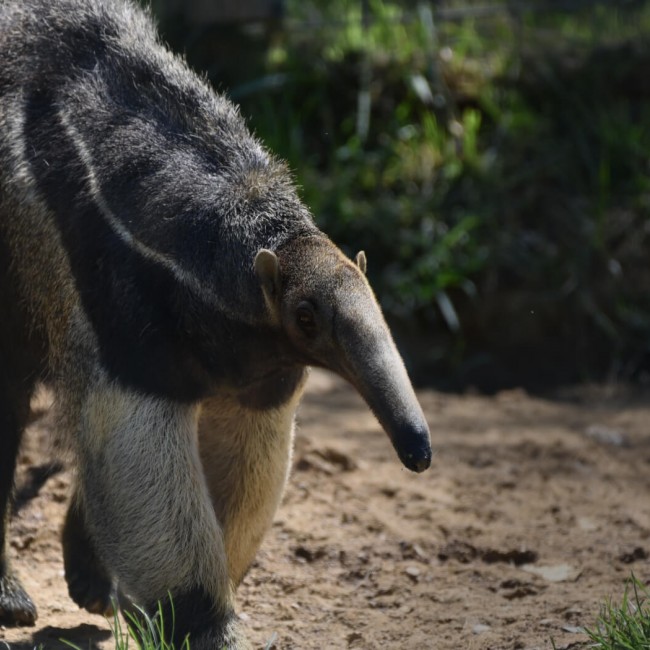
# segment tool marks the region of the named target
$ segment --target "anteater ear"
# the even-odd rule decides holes
[[[355,259],[356,264],[364,275],[366,274],[367,266],[367,259],[364,251],[359,251],[356,256]]]
[[[260,281],[265,297],[269,303],[275,304],[280,292],[280,286],[279,263],[278,259],[274,252],[266,249],[260,249],[255,257],[254,266],[257,275]]]

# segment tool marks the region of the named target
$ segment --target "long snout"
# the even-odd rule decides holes
[[[371,330],[356,327],[348,329],[338,340],[345,360],[342,374],[355,386],[367,403],[388,435],[402,463],[411,471],[422,472],[430,466],[432,455],[429,428],[399,353],[382,318],[380,322],[375,321]]]

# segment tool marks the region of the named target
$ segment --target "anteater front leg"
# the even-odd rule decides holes
[[[82,408],[79,441],[81,457],[79,483],[82,493],[88,532],[99,557],[118,582],[120,592],[134,603],[153,613],[159,600],[163,602],[167,621],[175,620],[174,640],[179,648],[184,637],[189,633],[192,650],[239,649],[248,647],[236,630],[223,536],[212,506],[199,458],[197,444],[198,407],[159,398],[146,397],[105,382],[88,393]],[[172,596],[174,614],[173,618],[167,594]]]
[[[199,445],[204,471],[218,520],[224,532],[229,574],[232,585],[238,586],[252,563],[263,538],[271,524],[284,490],[290,463],[293,443],[294,417],[304,382],[304,375],[301,370],[298,380],[292,384],[292,390],[283,401],[266,408],[256,408],[240,399],[216,397],[204,401],[199,424]]]

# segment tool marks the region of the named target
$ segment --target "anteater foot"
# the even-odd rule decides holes
[[[62,537],[65,574],[69,594],[72,600],[80,607],[92,613],[107,616],[112,616],[113,612],[114,593],[111,579],[95,552],[92,541],[85,528],[83,517],[73,505],[68,511]]]
[[[66,571],[65,575],[68,587],[68,592],[72,600],[80,607],[91,613],[107,616],[112,616],[114,612],[113,605],[113,591],[111,582],[103,575],[92,571],[90,567],[81,567],[81,562],[72,569],[66,565]]]
[[[189,639],[189,647],[193,650],[213,650],[216,648],[220,650],[252,650],[253,646],[250,643],[244,636],[235,620],[233,620],[223,628],[219,630],[212,630],[201,633],[190,634]],[[176,645],[177,649],[182,645]]]
[[[34,625],[37,617],[36,607],[16,577],[10,574],[6,574],[0,578],[0,623],[7,625]]]

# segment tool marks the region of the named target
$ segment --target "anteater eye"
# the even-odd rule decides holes
[[[313,306],[308,301],[302,301],[296,309],[296,314],[297,324],[305,334],[311,335],[315,334],[316,328],[315,315]]]

